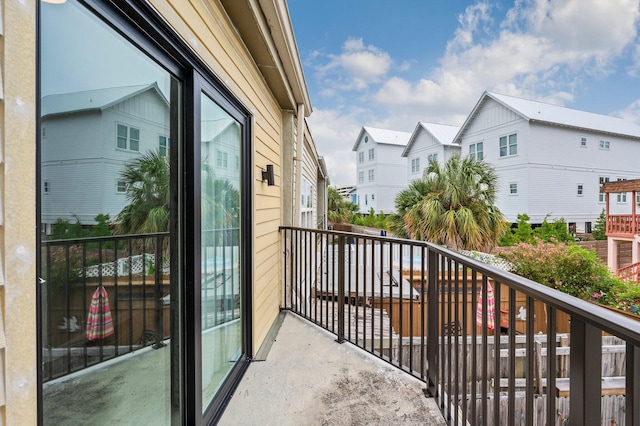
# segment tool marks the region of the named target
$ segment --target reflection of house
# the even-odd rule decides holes
[[[392,213],[395,209],[394,198],[398,192],[407,186],[406,161],[401,155],[411,135],[411,133],[367,127],[363,127],[358,136],[352,150],[357,152],[357,186],[356,203],[362,213],[368,213],[371,208],[375,212]]]
[[[460,152],[460,145],[453,143],[454,138],[460,128],[456,126],[419,122],[411,136],[402,154],[402,156],[407,158],[407,178],[409,182],[414,180],[423,176],[423,172],[428,166],[430,159],[444,163],[455,154]]]
[[[52,224],[59,218],[71,220],[75,214],[82,224],[92,224],[96,215],[103,213],[115,217],[127,203],[126,188],[120,176],[125,164],[139,157],[142,153],[158,150],[166,155],[169,148],[168,124],[169,120],[169,103],[154,82],[147,85],[109,88],[45,96],[42,100],[42,224]]]
[[[240,127],[236,121],[227,117],[221,117],[220,119],[204,121],[201,124],[202,154],[203,162],[209,164],[213,164],[213,175],[215,179],[223,179],[229,181],[236,190],[241,186],[238,179],[240,167],[240,153],[238,147],[234,143],[238,138],[241,131]]]
[[[562,217],[575,229],[590,232],[595,221],[605,207],[604,194],[599,193],[600,183],[630,178],[637,176],[637,160],[640,156],[640,126],[618,118],[580,111],[540,102],[485,92],[467,118],[456,138],[456,142],[461,143],[463,155],[477,153],[478,145],[482,147],[483,159],[496,169],[500,182],[496,203],[509,221],[516,222],[518,213],[528,213],[532,223],[541,223],[548,213],[552,219]],[[627,210],[633,201],[625,194],[619,194],[610,207],[613,213]]]

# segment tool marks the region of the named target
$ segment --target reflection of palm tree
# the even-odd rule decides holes
[[[168,157],[161,155],[157,152],[148,152],[127,165],[121,176],[125,183],[129,202],[117,216],[114,221],[116,234],[153,233],[168,231],[169,215],[170,183],[170,170]],[[202,212],[202,223],[204,229],[214,229],[235,228],[239,227],[239,192],[227,179],[215,179],[213,172],[205,163],[202,167],[202,192],[201,196]]]
[[[121,176],[126,186],[127,198],[129,203],[114,219],[116,234],[153,233],[168,231],[169,215],[170,181],[170,171],[168,157],[161,155],[157,152],[148,152],[127,165]]]
[[[455,250],[462,249],[490,251],[505,229],[506,223],[502,214],[495,204],[497,177],[496,173],[487,163],[468,157],[463,159],[459,156],[453,156],[444,166],[431,160],[424,177],[400,193],[396,198],[397,209],[405,232],[411,238],[422,239],[445,245]]]
[[[239,224],[240,207],[239,192],[227,179],[215,179],[211,173],[203,171],[202,184],[202,196],[201,200],[202,222],[203,229],[222,229],[237,228]]]

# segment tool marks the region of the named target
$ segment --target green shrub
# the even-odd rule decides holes
[[[595,223],[592,233],[593,238],[596,240],[607,240],[606,231],[606,218],[605,211],[604,208]]]
[[[618,281],[601,262],[594,253],[584,249],[574,244],[568,245],[558,243],[552,244],[544,244],[540,239],[532,244],[524,243],[516,244],[511,252],[502,254],[503,257],[514,265],[514,272],[519,275],[574,296],[584,299],[590,299],[593,293],[603,293],[608,294]]]

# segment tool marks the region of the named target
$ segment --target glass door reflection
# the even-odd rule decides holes
[[[241,125],[210,98],[202,93],[201,99],[201,252],[202,372],[202,406],[205,411],[242,355],[241,291],[240,258],[240,185]]]

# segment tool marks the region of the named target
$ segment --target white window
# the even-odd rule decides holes
[[[46,126],[42,126],[41,129],[41,135],[42,139],[46,139],[47,135],[46,128]]]
[[[119,193],[126,193],[127,191],[127,187],[126,182],[122,180],[118,180],[116,184],[116,192]]]
[[[580,147],[584,147],[583,148],[587,146],[587,138],[585,137],[581,137],[580,142]]]
[[[511,135],[499,137],[499,141],[500,157],[512,156],[517,155],[518,148],[517,147],[517,134],[509,134]]]
[[[605,183],[610,181],[610,178],[608,177],[601,177],[603,176],[599,177],[599,185],[601,186]],[[604,203],[606,198],[604,197],[606,197],[604,193],[599,193],[599,201],[600,203]]]
[[[303,177],[301,185],[301,196],[300,201],[301,221],[300,223],[302,227],[309,228],[313,227],[313,188],[311,184],[307,179]]]
[[[605,150],[609,150],[610,148],[610,141],[606,140],[599,140],[599,149]]]
[[[511,183],[509,184],[510,188],[510,195],[517,195],[518,193],[518,184],[516,183]]]
[[[361,170],[358,174],[358,181],[359,183],[363,183],[364,181],[364,172],[362,171]]]
[[[435,162],[437,162],[437,153],[433,153],[435,154],[429,154],[427,158],[428,158],[428,163],[429,163],[433,160]]]
[[[160,135],[158,139],[158,145],[159,155],[163,156],[167,156],[169,152],[169,140],[166,136],[162,135]]]
[[[49,193],[50,189],[50,185],[49,181],[46,181],[46,179],[43,183],[43,191],[45,194]]]
[[[636,204],[640,204],[640,193],[636,193]]]
[[[228,156],[227,152],[217,150],[217,154],[216,159],[216,163],[217,167],[223,168],[227,168],[228,166]]]
[[[368,205],[368,194],[365,194],[365,205]]]
[[[577,196],[583,196],[583,190],[584,188],[583,184],[577,184]]]
[[[375,156],[374,148],[370,148],[368,152],[368,156],[370,161],[373,160],[374,160]]]
[[[375,194],[371,194],[371,200],[374,200],[375,198]]]
[[[483,160],[483,142],[478,142],[469,146],[469,155],[472,159]]]
[[[616,194],[617,202],[620,203],[626,203],[627,201],[627,193],[618,193]],[[618,178],[617,181],[625,181],[628,179],[624,178]]]
[[[140,135],[140,130],[136,128],[127,126],[122,124],[117,124],[117,148],[122,149],[128,149],[132,151],[139,151]]]
[[[369,171],[368,169],[368,180],[371,181],[369,182],[374,181],[374,169],[370,169]]]
[[[358,163],[363,163],[364,161],[364,152],[359,152],[358,155]]]
[[[416,174],[420,172],[420,158],[418,157],[411,160],[411,172],[412,174]]]

